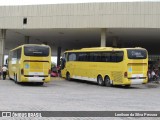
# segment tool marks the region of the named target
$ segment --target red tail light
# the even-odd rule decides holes
[[[23,76],[24,72],[24,69],[21,69],[21,73]]]
[[[128,77],[128,73],[126,72],[124,72],[124,77],[128,78],[126,77]]]

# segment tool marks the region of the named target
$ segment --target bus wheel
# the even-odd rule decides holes
[[[110,79],[107,75],[104,80],[105,84],[107,87],[111,87],[113,85],[110,83]]]
[[[68,71],[66,75],[66,80],[71,80],[70,75],[70,73]]]
[[[97,78],[97,81],[98,85],[103,86],[104,84],[104,82],[102,76],[99,75]]]
[[[14,79],[15,83],[19,83],[17,81],[17,75],[18,74],[14,75]]]

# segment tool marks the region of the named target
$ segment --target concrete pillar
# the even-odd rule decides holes
[[[25,44],[29,44],[29,39],[30,37],[29,36],[25,36],[25,41],[24,42]]]
[[[57,66],[61,65],[60,64],[61,51],[61,47],[58,47],[57,52]]]
[[[106,28],[102,28],[101,31],[101,47],[105,47],[106,45],[106,41],[107,29]]]
[[[2,68],[4,61],[4,56],[5,44],[6,34],[6,30],[4,29],[0,29],[0,65]]]

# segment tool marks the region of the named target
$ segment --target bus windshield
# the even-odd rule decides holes
[[[147,54],[146,50],[138,49],[129,49],[127,50],[128,58],[131,59],[146,59],[147,58]]]
[[[41,46],[24,46],[24,55],[29,56],[49,56],[49,47]]]

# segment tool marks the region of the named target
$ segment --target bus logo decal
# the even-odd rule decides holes
[[[131,72],[132,72],[132,68],[129,68],[128,71]]]
[[[28,69],[29,68],[29,64],[25,64],[25,68]]]

